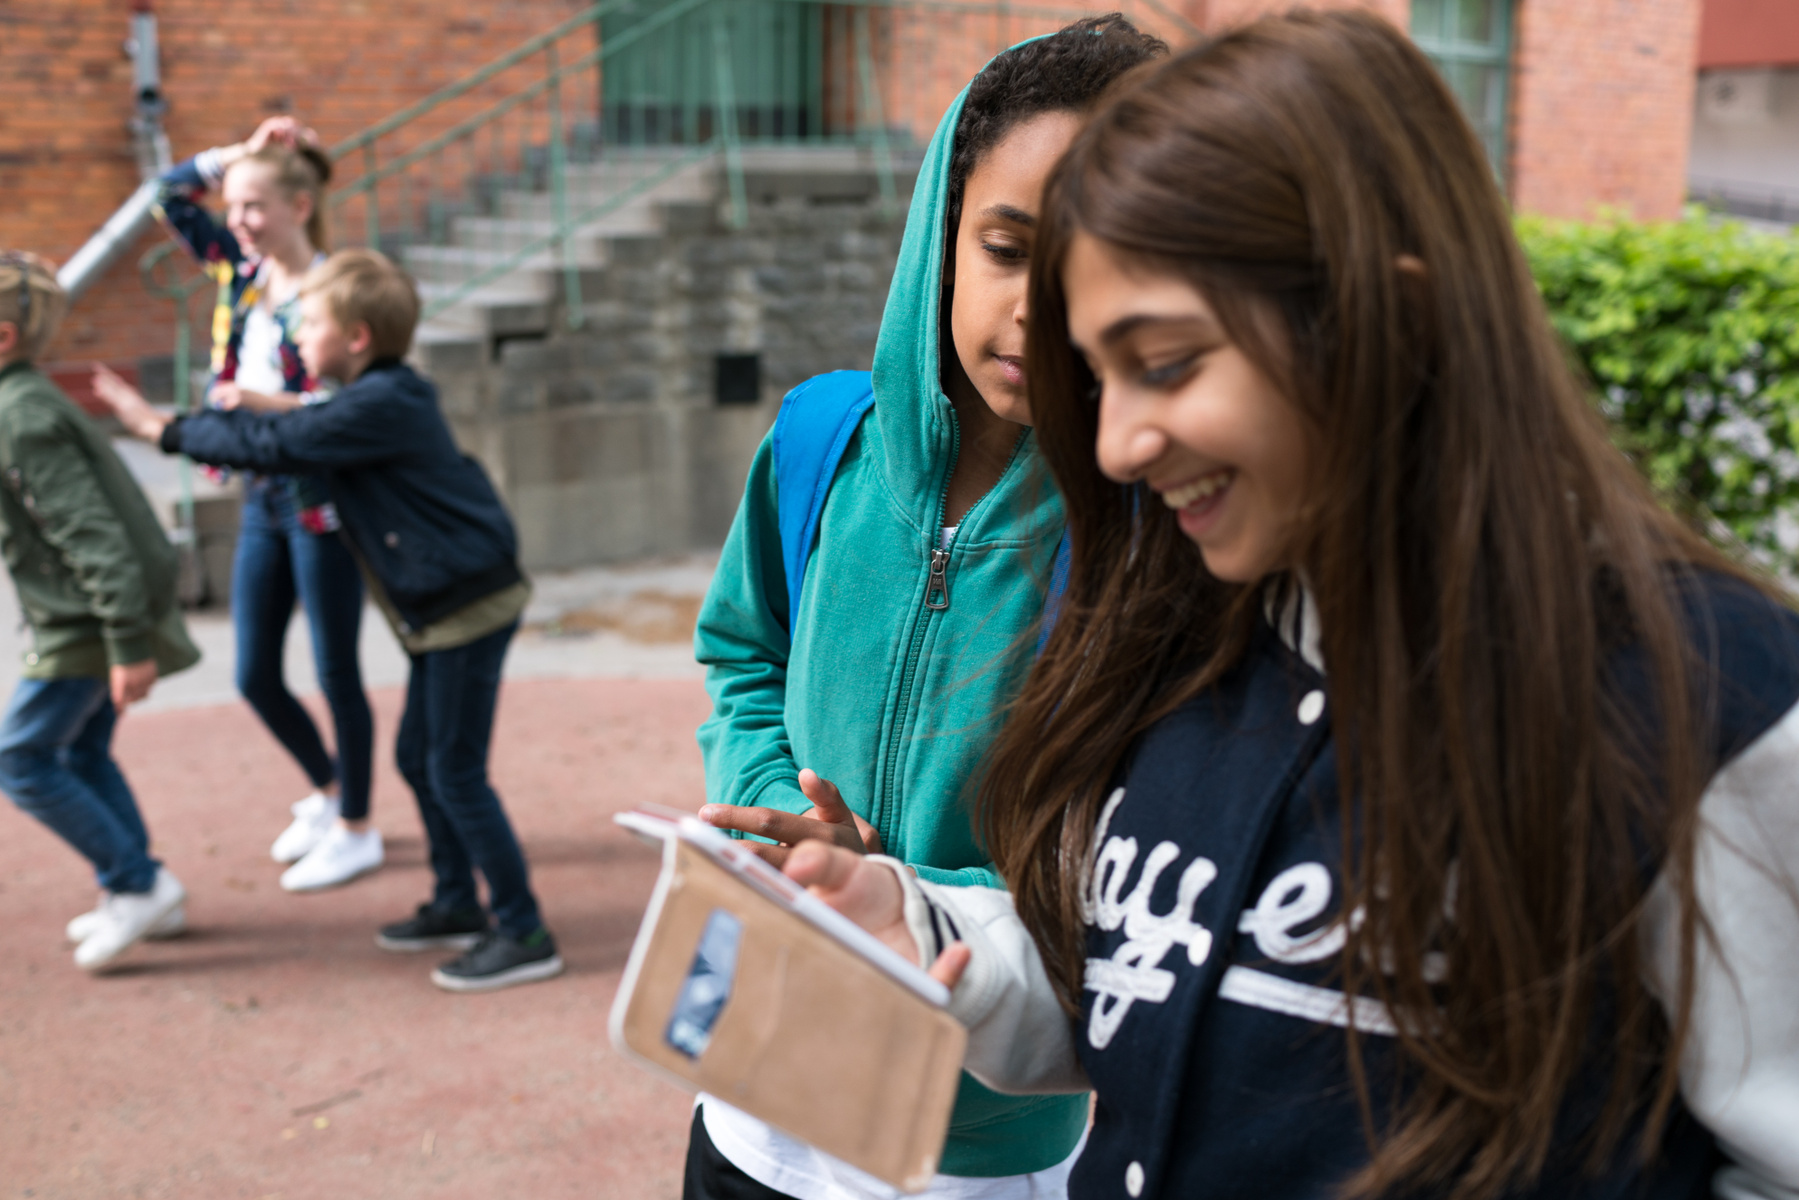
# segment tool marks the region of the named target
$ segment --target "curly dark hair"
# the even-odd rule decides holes
[[[976,165],[1015,125],[1047,112],[1089,112],[1112,83],[1132,68],[1168,54],[1165,42],[1138,29],[1119,12],[1074,21],[1055,33],[1007,50],[992,60],[973,80],[957,125],[949,175],[947,221],[952,232],[958,224],[967,180]]]

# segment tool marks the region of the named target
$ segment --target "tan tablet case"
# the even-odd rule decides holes
[[[856,952],[740,879],[685,841],[666,841],[663,868],[611,1015],[612,1040],[618,1048],[689,1089],[710,1092],[757,1118],[906,1192],[924,1189],[936,1171],[959,1081],[967,1033],[951,1015],[900,984]],[[697,1060],[675,1049],[665,1039],[676,998],[692,966],[703,929],[714,909],[725,909],[743,922],[731,991]]]

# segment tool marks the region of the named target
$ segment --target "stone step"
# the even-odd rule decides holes
[[[544,238],[555,232],[556,225],[549,212],[549,198],[544,198],[544,212],[539,216],[459,217],[450,228],[450,244],[476,250],[513,252]],[[661,227],[655,204],[643,203],[625,208],[578,227],[567,239],[575,245],[589,244],[610,236],[638,236],[659,231]],[[571,215],[579,215],[572,208]]]
[[[458,246],[416,245],[406,248],[403,254],[404,264],[417,282],[456,285],[511,260],[517,252]],[[502,288],[518,281],[532,282],[559,272],[564,268],[564,257],[545,251],[531,255],[491,282]],[[585,271],[604,267],[603,241],[584,237],[573,242],[568,253],[574,264]]]
[[[718,175],[711,160],[701,160],[685,167],[665,179],[649,184],[648,180],[668,167],[666,162],[642,166],[591,168],[571,168],[564,182],[570,216],[603,206],[637,187],[643,190],[622,202],[622,206],[608,217],[635,210],[647,211],[660,201],[707,199],[719,194]],[[496,197],[499,217],[548,220],[553,218],[554,198],[547,186],[528,189],[503,189]]]
[[[455,215],[448,224],[449,245],[410,245],[402,253],[427,305],[553,232],[554,198],[545,190],[501,188],[494,198],[497,216]],[[561,258],[544,249],[467,295],[420,328],[420,344],[490,343],[492,339],[545,333],[560,284]],[[820,146],[744,146],[742,160],[746,192],[753,201],[866,202],[880,193],[879,161],[871,147],[847,145]],[[726,183],[722,158],[716,155],[695,161],[570,234],[567,251],[585,274],[605,269],[609,242],[616,238],[656,238],[664,232],[663,205],[680,208],[717,203]],[[692,153],[686,146],[627,153],[610,152],[596,162],[570,164],[565,177],[568,208],[574,216],[666,170],[670,162]],[[902,202],[911,192],[923,151],[904,147],[891,153],[896,190]]]
[[[695,148],[684,146],[644,148],[634,150],[612,149],[593,162],[570,162],[565,169],[565,179],[573,186],[606,188],[637,181],[666,170],[671,164],[691,154]]]
[[[658,202],[708,200],[719,195],[719,190],[712,178],[678,176],[646,189],[643,193],[617,202],[625,188],[614,186],[591,189],[569,188],[567,196],[567,210],[572,219],[584,213],[605,207],[612,209],[598,219],[609,220],[633,213],[649,213]],[[511,219],[552,220],[554,215],[554,196],[547,191],[530,191],[507,189],[497,194],[496,211],[498,216]]]
[[[431,318],[437,333],[458,332],[465,336],[491,338],[545,333],[549,327],[551,301],[548,280],[508,282],[474,290]],[[427,308],[435,300],[451,295],[458,290],[454,284],[420,282],[418,290]]]

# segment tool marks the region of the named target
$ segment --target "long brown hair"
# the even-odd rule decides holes
[[[1262,20],[1148,69],[1099,110],[1051,178],[1031,284],[1027,371],[1042,449],[1067,502],[1074,565],[1058,623],[992,755],[980,797],[981,830],[1071,1009],[1081,996],[1085,941],[1079,899],[1098,809],[1133,737],[1239,661],[1268,589],[1309,584],[1318,605],[1342,784],[1344,913],[1363,908],[1338,965],[1345,990],[1383,1000],[1397,1016],[1403,1080],[1370,1081],[1352,1030],[1347,1054],[1374,1153],[1346,1188],[1352,1196],[1441,1187],[1460,1197],[1492,1197],[1543,1172],[1574,1079],[1597,1063],[1610,1074],[1609,1100],[1581,1147],[1595,1170],[1641,1120],[1647,1154],[1677,1094],[1674,1067],[1691,1011],[1693,944],[1692,825],[1708,769],[1695,728],[1708,696],[1684,635],[1677,592],[1694,569],[1737,570],[1661,509],[1608,437],[1553,335],[1482,148],[1430,63],[1394,28],[1365,13],[1300,13]],[[1251,588],[1218,582],[1160,504],[1098,473],[1093,378],[1067,342],[1062,267],[1077,232],[1202,291],[1232,339],[1301,409],[1317,467],[1294,572]],[[1639,981],[1643,838],[1681,901],[1681,972],[1667,1021]],[[1628,640],[1644,657],[1659,737],[1603,682],[1607,655]],[[1373,1086],[1397,1105],[1384,1128],[1373,1127]],[[1433,987],[1426,956],[1447,954],[1448,986]],[[1608,1020],[1606,1046],[1591,1043],[1600,1004]]]

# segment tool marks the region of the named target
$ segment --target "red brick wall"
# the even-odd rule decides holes
[[[1704,0],[1697,64],[1701,69],[1748,66],[1773,66],[1799,64],[1799,5],[1789,0]]]
[[[1281,12],[1297,6],[1292,0],[1194,0],[1188,15],[1197,15],[1202,25],[1209,30],[1225,29],[1267,14]],[[1318,8],[1365,8],[1378,12],[1403,30],[1409,23],[1410,0],[1318,0],[1308,6]]]
[[[158,6],[168,129],[176,158],[245,136],[266,115],[292,110],[312,123],[329,145],[467,73],[586,6],[581,0],[282,0],[167,0]],[[128,121],[132,114],[131,67],[120,48],[130,29],[127,0],[16,0],[0,6],[0,240],[65,261],[138,185]],[[69,361],[97,358],[128,363],[139,356],[170,353],[172,304],[148,296],[139,281],[136,258],[156,240],[153,234],[78,303],[47,358]]]
[[[1517,21],[1510,188],[1515,206],[1522,211],[1576,218],[1592,216],[1600,207],[1618,209],[1644,219],[1676,217],[1683,202],[1695,87],[1695,63],[1701,0],[1521,0]]]
[[[1138,25],[1177,46],[1191,39],[1191,27],[1179,18],[1200,25],[1206,0],[1161,0],[1159,5],[1140,0],[1052,0],[1022,7],[1024,12],[998,13],[987,0],[969,0],[970,12],[955,12],[955,0],[928,9],[905,13],[883,13],[875,18],[874,28],[880,69],[885,123],[909,130],[921,143],[929,138],[953,98],[992,56],[1026,38],[1050,32],[1084,15],[1119,10]],[[850,14],[837,9],[827,22],[827,43],[847,62],[853,62]],[[842,89],[855,88],[854,77],[841,80]]]
[[[165,0],[160,12],[168,127],[177,157],[245,135],[270,112],[296,111],[332,143],[445,85],[585,6],[581,0],[273,0]],[[1672,216],[1683,196],[1700,0],[1519,0],[1510,179],[1520,209],[1583,216],[1599,205],[1619,206],[1642,216]],[[129,28],[127,0],[16,0],[0,9],[0,241],[66,259],[130,192],[137,180],[127,121],[131,115],[130,65],[118,49]],[[1047,16],[944,15],[876,18],[886,120],[928,134],[948,101],[992,53],[1094,6],[1076,1]],[[48,359],[69,362],[98,358],[123,364],[171,349],[171,305],[144,292],[135,263],[151,236],[77,305]],[[1287,7],[1287,0],[1162,0],[1161,5],[1210,30]],[[1130,17],[1178,43],[1187,31],[1145,0],[1118,0]],[[1316,0],[1321,3],[1363,3],[1405,25],[1409,0]],[[437,124],[473,110],[472,97]],[[508,88],[502,79],[482,93],[489,99]],[[343,216],[360,221],[354,204]]]

